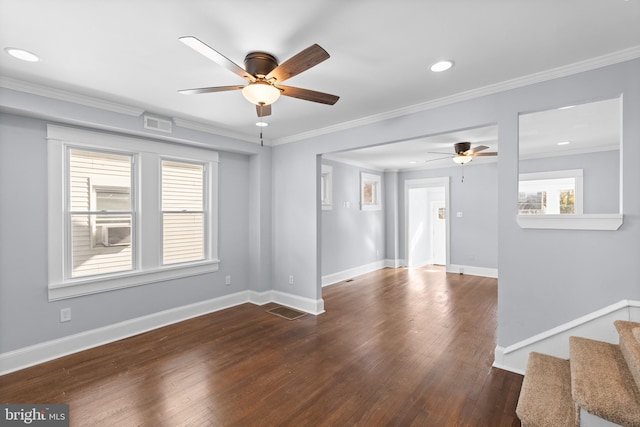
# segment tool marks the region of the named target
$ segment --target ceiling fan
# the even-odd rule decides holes
[[[471,148],[471,142],[464,142],[459,142],[454,144],[455,155],[448,155],[454,162],[462,165],[470,162],[473,157],[482,156],[497,156],[498,152],[481,152],[489,148],[488,146],[481,145]],[[434,152],[430,152],[436,154],[445,154],[447,153]],[[442,160],[440,159],[432,159],[435,160]]]
[[[330,105],[334,104],[339,100],[338,96],[306,89],[280,85],[284,81],[309,69],[329,58],[329,54],[317,44],[312,45],[280,64],[273,55],[263,52],[252,52],[246,55],[244,62],[245,68],[239,66],[209,46],[193,36],[179,37],[181,42],[218,64],[248,81],[248,85],[239,85],[210,87],[180,90],[181,94],[197,94],[236,90],[241,90],[246,99],[256,105],[257,117],[271,116],[271,104],[283,95],[309,101]]]

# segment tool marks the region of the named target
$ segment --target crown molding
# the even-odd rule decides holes
[[[144,109],[124,104],[109,101],[102,99],[79,94],[38,84],[23,81],[7,77],[0,76],[0,87],[21,92],[28,93],[35,95],[77,104],[90,107],[137,117],[144,113]]]
[[[172,119],[176,126],[189,129],[226,137],[242,140],[248,142],[259,144],[259,140],[257,140],[255,136],[251,136],[236,132],[231,131],[200,122],[184,119],[177,117],[173,117]],[[272,145],[271,140],[267,139],[264,139],[264,145]]]
[[[273,140],[272,142],[274,146],[303,140],[327,134],[345,130],[415,113],[481,97],[538,83],[572,75],[623,62],[640,58],[640,45],[630,48],[560,67],[490,85],[441,98],[376,115],[366,117],[311,131]]]

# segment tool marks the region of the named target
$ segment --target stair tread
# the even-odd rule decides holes
[[[640,387],[640,323],[620,320],[616,320],[614,324],[620,336],[620,349],[626,361],[632,375],[635,381],[636,385]]]
[[[527,367],[516,409],[516,413],[524,426],[531,427],[545,427],[576,426],[576,409],[571,394],[571,378],[569,361],[548,355],[533,352],[530,353]]]
[[[623,425],[640,425],[640,393],[618,345],[579,337],[570,337],[571,383],[573,398],[577,404],[592,414],[615,423]]]

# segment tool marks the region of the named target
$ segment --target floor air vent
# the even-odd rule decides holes
[[[162,119],[155,117],[144,115],[144,128],[168,133],[172,133],[172,122],[168,120]]]

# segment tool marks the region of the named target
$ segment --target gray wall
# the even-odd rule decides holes
[[[47,300],[47,162],[46,121],[14,115],[0,114],[0,237],[0,353],[157,312],[209,299],[250,288],[250,275],[254,269],[249,257],[249,204],[253,191],[250,186],[250,155],[220,151],[219,180],[219,240],[220,270],[214,273],[53,302]],[[72,322],[59,323],[59,310],[64,307],[72,307]],[[232,286],[225,286],[225,275],[232,275]],[[268,278],[262,282],[268,284]]]
[[[274,286],[283,286],[289,273],[295,270],[298,280],[289,290],[298,295],[321,299],[318,264],[320,249],[317,223],[318,211],[317,194],[310,194],[310,189],[317,188],[318,164],[316,159],[319,154],[374,145],[494,123],[498,125],[500,155],[497,165],[497,236],[499,281],[498,300],[498,345],[506,346],[623,299],[639,299],[640,253],[640,198],[638,192],[640,169],[635,166],[640,159],[640,92],[640,59],[506,91],[334,133],[315,137],[298,143],[276,146],[273,151],[274,195]],[[522,230],[517,224],[518,138],[518,112],[542,110],[594,100],[611,98],[623,94],[623,168],[624,226],[618,231]],[[491,204],[475,193],[470,193],[450,209],[466,211],[479,204]],[[490,260],[478,260],[479,252],[461,248],[462,253],[451,262],[474,264],[469,258],[475,254],[477,266]],[[482,232],[486,219],[462,217],[469,228]],[[474,182],[473,167],[465,168],[465,184]],[[488,236],[478,236],[476,240],[486,240]]]
[[[497,163],[479,164],[471,162],[463,167],[458,165],[447,168],[405,172],[399,174],[399,231],[400,253],[402,258],[406,259],[405,223],[406,219],[404,186],[406,180],[425,178],[450,177],[450,210],[449,214],[450,226],[450,264],[487,268],[498,268],[498,186]],[[462,212],[462,218],[457,217],[458,212]]]
[[[382,203],[383,209],[374,211],[364,211],[360,209],[360,173],[365,172],[380,175],[382,188],[385,186],[383,173],[361,168],[338,162],[323,159],[322,163],[332,166],[333,206],[331,210],[321,210],[321,237],[322,275],[344,271],[351,268],[358,267],[385,259],[385,213],[384,206],[388,203],[382,191]],[[345,202],[349,202],[350,208],[345,207]]]

